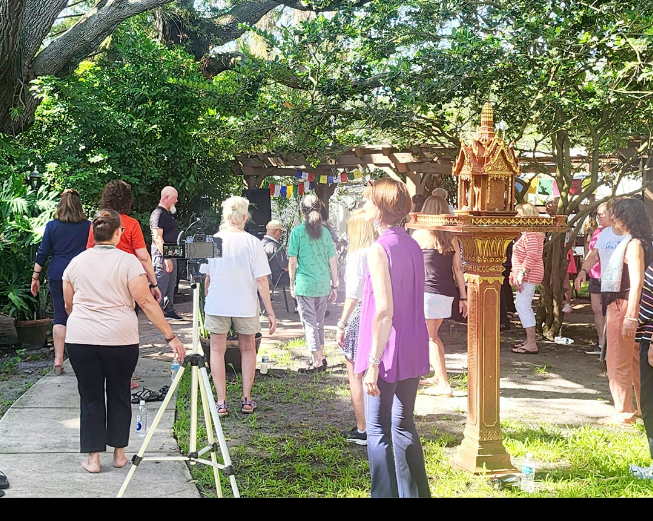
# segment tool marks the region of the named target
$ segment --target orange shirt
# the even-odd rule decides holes
[[[117,248],[130,254],[135,255],[136,249],[146,248],[144,237],[140,224],[137,220],[125,214],[120,214],[121,222],[121,226],[125,228]],[[90,228],[86,248],[92,248],[95,244],[92,225]]]

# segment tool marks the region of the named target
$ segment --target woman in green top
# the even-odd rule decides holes
[[[333,239],[325,226],[320,212],[321,203],[315,194],[304,196],[301,206],[304,222],[291,231],[288,250],[290,287],[291,295],[297,300],[299,315],[304,329],[306,341],[310,356],[308,367],[299,372],[311,373],[326,371],[327,361],[323,358],[324,340],[324,321],[328,303],[336,301],[338,286],[336,255]]]

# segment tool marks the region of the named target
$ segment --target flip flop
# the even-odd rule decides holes
[[[135,393],[132,393],[131,398],[131,404],[139,404],[141,399],[147,402],[152,402],[160,400],[160,395],[155,391],[145,388],[140,391]]]
[[[512,347],[517,348],[522,348],[524,346],[524,342],[518,342],[512,345],[514,346]]]
[[[5,489],[9,487],[9,482],[6,476],[3,472],[0,471],[0,489]]]
[[[514,353],[521,354],[538,354],[540,350],[534,351],[525,349],[522,347],[514,347],[510,350]]]

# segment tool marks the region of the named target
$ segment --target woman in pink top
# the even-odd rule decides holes
[[[80,398],[80,452],[89,454],[81,466],[89,473],[100,473],[100,455],[109,446],[114,447],[113,466],[119,469],[129,463],[124,450],[128,446],[132,413],[130,391],[130,379],[138,359],[139,345],[138,319],[134,311],[134,300],[138,303],[152,323],[164,336],[166,342],[180,361],[184,359],[185,349],[166,320],[161,309],[150,292],[144,268],[136,257],[116,248],[124,229],[121,225],[120,214],[114,210],[99,210],[92,222],[96,245],[73,258],[63,273],[63,291],[65,306],[68,316],[65,346],[78,383]]]
[[[605,325],[605,316],[603,310],[601,294],[601,266],[599,261],[591,268],[587,274],[589,278],[589,290],[591,306],[598,337],[598,350],[600,355],[604,343]],[[606,203],[601,203],[597,208],[596,218],[598,226],[592,235],[587,246],[588,252],[585,259],[594,248],[601,232],[607,227],[613,226],[612,220],[610,214],[607,210]]]
[[[526,341],[514,346],[512,351],[519,354],[533,354],[539,351],[536,341],[535,334],[536,319],[532,304],[536,286],[542,282],[544,274],[543,249],[544,245],[544,234],[540,232],[523,232],[513,246],[512,269],[510,276],[510,281],[516,288],[515,306],[523,327],[526,332]],[[523,203],[516,206],[518,217],[538,217],[540,213],[532,203]]]

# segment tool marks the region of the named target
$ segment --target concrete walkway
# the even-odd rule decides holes
[[[132,466],[130,462],[123,470],[112,467],[112,447],[101,456],[101,473],[91,475],[80,467],[86,455],[79,452],[79,397],[76,378],[69,361],[65,360],[65,373],[59,377],[50,372],[30,388],[0,419],[0,470],[7,475],[10,485],[3,498],[106,498],[117,497],[122,487],[126,485],[122,498],[197,498],[201,497],[193,482],[185,461],[157,460],[166,457],[181,455],[172,430],[174,419],[174,400],[169,403],[143,455],[153,460],[140,462],[127,484],[126,479]],[[141,355],[136,370],[140,387],[155,390],[170,384],[170,366],[172,355],[160,332],[141,313],[140,324]],[[262,319],[263,335],[260,351],[303,335],[298,315],[294,313],[290,297],[290,313],[286,312],[282,294],[275,298],[274,305],[279,325],[278,332],[273,337],[267,336],[267,321]],[[175,306],[185,320],[171,322],[173,329],[190,352],[192,345],[192,302],[190,286],[182,280],[181,285],[182,301]],[[144,439],[132,434],[126,452],[130,458],[142,448]],[[151,423],[164,402],[149,402],[148,407],[148,418]],[[334,325],[340,312],[332,311],[328,321]],[[138,405],[133,405],[133,426]]]

